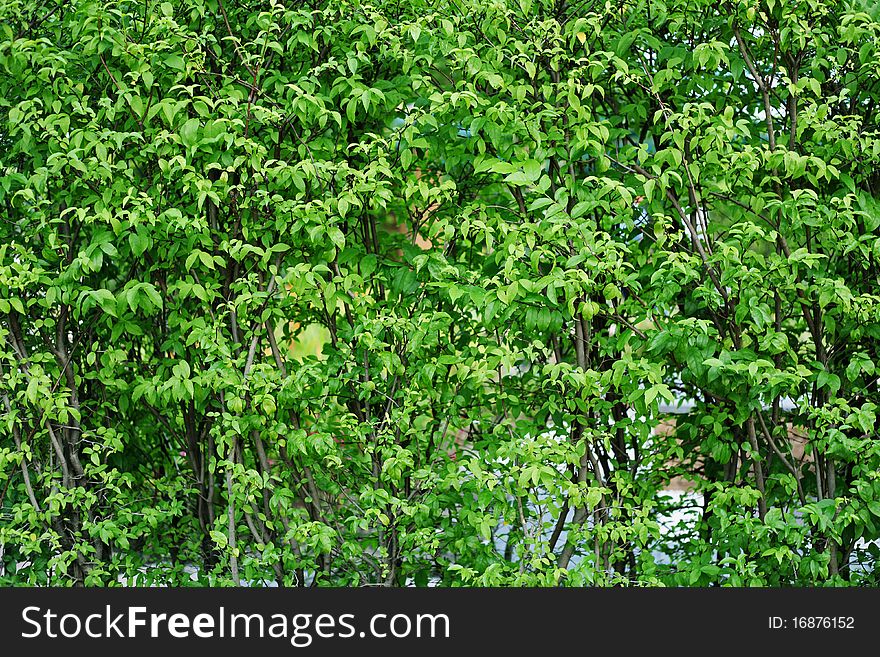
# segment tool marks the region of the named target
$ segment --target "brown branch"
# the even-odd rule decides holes
[[[756,482],[756,486],[760,494],[758,505],[759,517],[763,521],[767,512],[764,473],[756,435],[754,418],[750,415],[747,421],[746,426],[749,443],[753,452],[753,466]]]
[[[142,130],[144,130],[144,125],[140,117],[136,114],[128,101],[124,99],[124,90],[116,78],[110,70],[102,54],[98,55],[103,66],[125,101],[125,105],[133,119],[134,119]]]
[[[798,496],[802,505],[806,504],[806,499],[803,489],[800,475],[798,471],[785,456],[777,446],[768,428],[760,410],[757,413],[762,432],[767,442],[786,468],[792,473],[796,480]]]
[[[771,110],[772,108],[769,94],[770,90],[766,80],[757,70],[746,44],[743,39],[738,25],[734,23],[733,28],[733,32],[739,48],[748,69],[761,91],[765,114],[765,122],[767,126],[769,145],[771,150],[775,150],[776,146],[775,134]]]

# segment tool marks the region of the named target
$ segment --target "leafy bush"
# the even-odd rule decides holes
[[[6,584],[228,584],[273,582],[284,585],[875,585],[880,521],[877,432],[880,271],[880,13],[874,3],[806,0],[587,3],[541,0],[280,3],[203,0],[36,3],[0,1],[0,543]],[[673,479],[689,492],[668,494]]]

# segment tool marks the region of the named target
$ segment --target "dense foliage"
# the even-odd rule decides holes
[[[334,585],[761,585],[876,584],[880,510],[880,453],[876,430],[880,344],[880,9],[870,1],[559,0],[189,1],[0,0],[0,543],[4,583],[112,585],[122,583]],[[666,494],[672,479],[690,488],[686,494]]]

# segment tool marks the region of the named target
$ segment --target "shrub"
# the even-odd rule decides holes
[[[880,310],[880,161],[880,11],[871,3],[807,0],[588,3],[540,0],[280,3],[196,0],[153,3],[74,1],[53,6],[0,1],[0,535],[6,583],[110,585],[116,583],[335,585],[765,585],[874,584],[880,508],[876,427]],[[672,480],[687,482],[687,494],[667,494]]]

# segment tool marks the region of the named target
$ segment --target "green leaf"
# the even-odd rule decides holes
[[[328,236],[332,243],[340,250],[344,248],[345,244],[345,239],[344,235],[340,229],[334,226],[328,230]]]
[[[113,317],[118,317],[117,310],[117,300],[113,293],[105,289],[102,289],[91,292],[103,311]]]
[[[175,54],[170,54],[164,58],[164,62],[166,66],[173,69],[183,71],[185,68],[185,62],[179,55]]]
[[[531,182],[537,181],[540,177],[542,172],[541,169],[541,163],[535,160],[528,160],[523,163],[523,172],[528,180]]]
[[[817,387],[822,388],[828,387],[832,395],[836,394],[839,390],[841,386],[841,379],[836,375],[823,370],[818,373],[817,378]]]
[[[150,302],[155,309],[163,309],[163,300],[158,290],[151,284],[145,283],[142,288]]]
[[[209,533],[211,538],[217,546],[221,549],[225,549],[228,545],[228,541],[227,536],[223,533],[212,529]]]
[[[191,147],[196,145],[198,141],[198,131],[200,123],[198,119],[192,118],[186,121],[181,127],[179,133],[183,144],[188,147]]]
[[[133,253],[137,257],[139,257],[149,248],[151,240],[147,235],[143,235],[139,233],[129,233],[129,243]]]

